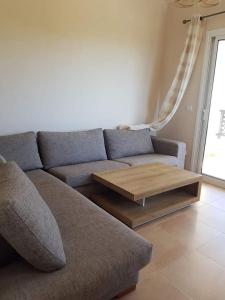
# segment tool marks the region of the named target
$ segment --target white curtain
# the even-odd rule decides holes
[[[143,128],[149,128],[154,131],[157,131],[163,128],[172,119],[176,112],[182,100],[188,85],[195,65],[196,59],[198,55],[199,50],[202,39],[203,25],[202,26],[201,16],[193,16],[189,28],[184,50],[183,51],[174,79],[170,88],[165,98],[159,111],[157,120],[150,124],[145,124],[130,126],[128,126],[128,129],[135,130]]]

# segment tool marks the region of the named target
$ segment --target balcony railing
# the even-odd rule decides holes
[[[217,134],[218,138],[222,138],[220,137],[225,136],[225,110],[221,110],[220,113],[221,111],[221,116],[220,123],[219,132]]]

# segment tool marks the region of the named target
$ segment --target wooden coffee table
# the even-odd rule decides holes
[[[93,195],[92,200],[94,202],[112,215],[132,228],[142,225],[147,222],[151,221],[188,206],[200,199],[200,193],[202,180],[202,176],[194,173],[171,166],[157,163],[114,170],[110,171],[95,173],[92,175],[94,180],[108,188],[108,191],[102,194]]]

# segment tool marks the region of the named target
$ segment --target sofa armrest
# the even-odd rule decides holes
[[[153,146],[155,151],[155,153],[160,154],[169,155],[177,157],[178,161],[178,166],[182,168],[184,168],[185,159],[186,153],[186,144],[183,142],[162,138],[156,137],[152,137]]]

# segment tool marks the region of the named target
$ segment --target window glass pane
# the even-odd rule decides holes
[[[204,157],[203,164],[202,173],[214,177],[225,180],[225,40],[219,41],[214,81],[212,95],[210,113],[209,119],[207,136]]]

